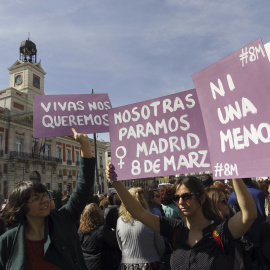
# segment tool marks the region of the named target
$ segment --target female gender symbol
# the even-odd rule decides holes
[[[116,157],[120,159],[120,162],[117,164],[121,167],[119,168],[122,169],[122,166],[126,163],[122,162],[122,159],[126,156],[127,152],[126,148],[123,146],[119,146],[116,150],[115,155],[116,153]],[[119,150],[122,149],[123,153],[123,154],[122,156],[118,155],[118,150]]]

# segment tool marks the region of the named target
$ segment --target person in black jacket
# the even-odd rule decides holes
[[[80,219],[80,225],[78,231],[83,253],[84,258],[86,263],[87,269],[92,270],[97,270],[118,269],[119,262],[115,261],[111,255],[118,247],[118,244],[115,231],[110,228],[104,224],[104,220],[101,209],[93,202],[85,207]]]
[[[45,186],[39,181],[22,181],[16,185],[9,197],[8,203],[5,209],[3,218],[8,225],[16,224],[17,226],[0,236],[0,269],[16,270],[19,269],[24,270],[41,269],[84,270],[86,269],[77,231],[74,225],[79,218],[93,190],[95,167],[95,160],[92,156],[91,142],[87,136],[79,133],[73,128],[73,138],[81,144],[81,149],[80,168],[77,182],[70,199],[68,203],[58,210],[50,210],[50,194]]]

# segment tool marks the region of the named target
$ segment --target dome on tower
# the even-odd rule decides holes
[[[29,40],[29,37],[28,40],[22,41],[20,47],[20,60],[26,62],[32,62],[36,63],[36,59],[37,51],[35,43]]]

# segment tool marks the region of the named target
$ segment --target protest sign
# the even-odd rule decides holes
[[[205,126],[208,142],[214,179],[222,179],[240,177],[247,177],[264,176],[270,174],[270,143],[270,118],[269,120],[270,110],[269,104],[270,96],[270,64],[261,40],[258,39],[218,62],[203,70],[194,75],[193,78],[201,108]]]
[[[108,94],[81,94],[79,95],[35,95],[34,98],[33,120],[34,124],[34,130],[33,135],[35,138],[44,137],[51,137],[73,135],[71,128],[75,128],[77,132],[84,133],[98,133],[109,132],[108,111],[111,107],[111,105]]]
[[[117,173],[112,180],[121,180],[161,176],[202,171],[208,171],[210,166],[206,136],[200,108],[195,89],[147,101],[116,108],[109,110],[110,137],[111,147],[111,159]]]

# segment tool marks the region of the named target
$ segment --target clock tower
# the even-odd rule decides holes
[[[46,73],[41,66],[41,64],[36,62],[37,55],[37,51],[35,43],[29,40],[29,37],[28,40],[22,41],[20,47],[20,59],[15,62],[9,69],[10,73],[9,78],[9,87],[14,88],[27,95],[26,96],[28,106],[33,107],[33,95],[44,95],[44,77]]]

